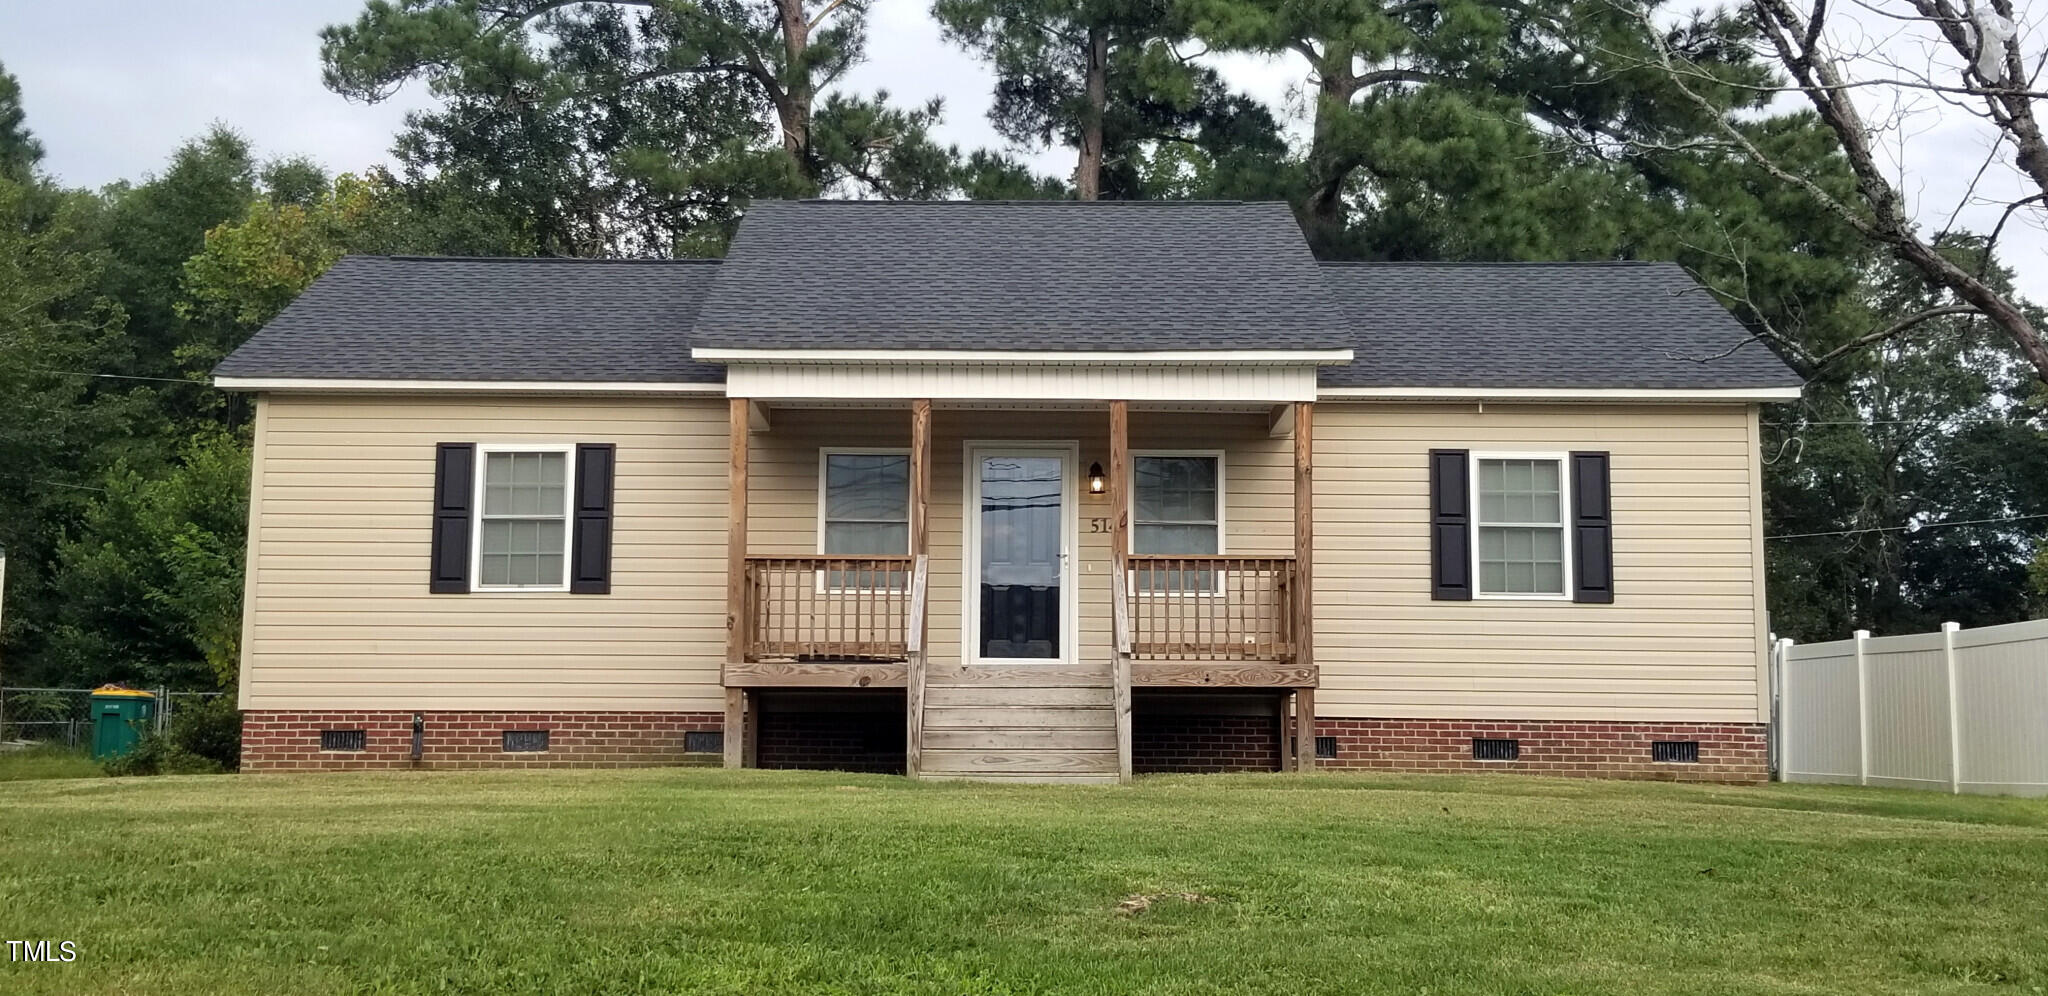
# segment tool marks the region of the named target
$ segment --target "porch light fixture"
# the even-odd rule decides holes
[[[1094,495],[1103,495],[1106,491],[1106,481],[1102,466],[1099,462],[1092,462],[1089,471],[1089,494]]]

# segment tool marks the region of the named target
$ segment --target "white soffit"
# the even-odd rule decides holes
[[[1277,366],[1208,364],[1109,365],[1036,364],[1027,366],[929,362],[892,364],[761,363],[735,362],[727,367],[727,391],[731,396],[767,400],[841,400],[871,398],[925,398],[937,401],[1179,401],[1275,403],[1316,400],[1316,367],[1312,365]]]

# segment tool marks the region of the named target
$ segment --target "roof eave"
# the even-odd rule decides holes
[[[981,365],[1135,366],[1192,365],[1345,366],[1355,361],[1353,349],[1259,349],[1107,351],[888,349],[850,349],[695,347],[691,359],[709,363],[789,363],[847,365],[934,363]]]
[[[350,393],[478,393],[549,395],[724,395],[725,389],[723,382],[555,381],[525,381],[381,378],[331,378],[216,375],[212,380],[215,387],[232,392]]]
[[[1376,386],[1372,387],[1322,387],[1317,392],[1321,400],[1419,401],[1448,400],[1504,401],[1621,401],[1675,403],[1699,402],[1761,403],[1799,400],[1803,389],[1799,386],[1762,386],[1706,388],[1582,387],[1421,387]]]

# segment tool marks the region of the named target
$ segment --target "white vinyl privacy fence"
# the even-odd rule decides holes
[[[2048,619],[1964,631],[1951,622],[1940,632],[1877,638],[1859,630],[1854,639],[1802,646],[1785,639],[1774,648],[1778,701],[1778,767],[1785,781],[1861,784],[1995,794],[2048,795]]]

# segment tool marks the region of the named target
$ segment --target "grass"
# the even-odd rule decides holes
[[[1708,787],[1526,779],[1333,775],[1155,778],[1127,788],[922,784],[871,776],[685,770],[88,779],[14,784],[0,789],[0,937],[76,941],[81,958],[67,966],[0,962],[0,992],[578,992],[1023,994],[1028,993],[2041,993],[2048,982],[2048,802],[1810,786]]]
[[[100,765],[91,760],[82,748],[75,749],[59,745],[40,745],[16,750],[0,750],[0,782],[98,777],[105,773]]]

